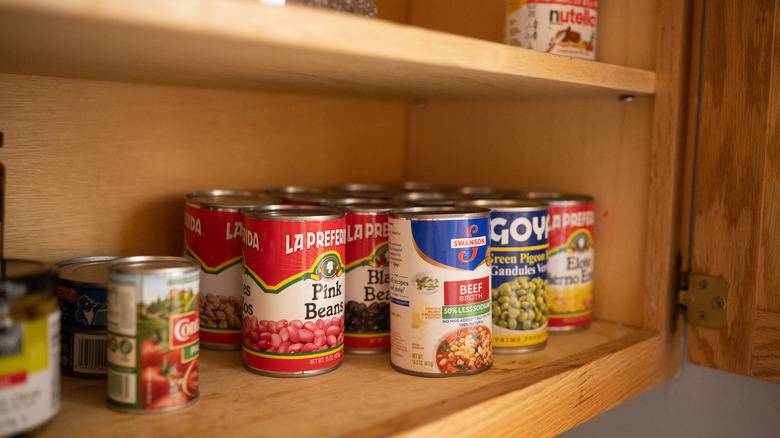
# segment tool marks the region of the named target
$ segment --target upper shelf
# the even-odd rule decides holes
[[[507,97],[511,98],[640,95],[653,94],[655,86],[654,72],[552,55],[481,40],[384,21],[295,6],[282,7],[268,6],[249,0],[84,0],[0,0],[0,73],[237,89],[338,93],[409,97]]]

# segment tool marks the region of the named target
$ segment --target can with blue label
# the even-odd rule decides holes
[[[496,353],[521,353],[537,351],[545,347],[548,339],[547,276],[547,255],[549,243],[547,228],[549,206],[542,202],[505,199],[499,200],[471,200],[464,204],[491,209],[491,263],[492,287],[491,291],[493,344]]]
[[[467,375],[482,372],[493,364],[490,287],[491,283],[489,242],[490,210],[477,207],[415,207],[394,210],[389,214],[388,257],[390,263],[391,365],[398,371],[412,375],[432,377]]]
[[[106,378],[107,336],[107,300],[108,264],[116,257],[100,256],[66,260],[57,264],[58,274],[56,293],[62,313],[61,322],[61,372],[68,375],[87,378]]]

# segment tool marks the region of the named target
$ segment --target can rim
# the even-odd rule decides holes
[[[132,256],[128,257],[121,257],[109,263],[108,267],[110,272],[140,275],[155,275],[168,276],[187,274],[200,271],[200,265],[195,261],[189,258],[172,256]]]
[[[492,210],[480,207],[440,206],[426,206],[422,207],[410,207],[392,210],[389,217],[403,219],[426,220],[442,220],[463,219],[489,217]]]
[[[580,205],[594,203],[594,197],[587,195],[574,193],[560,192],[517,192],[510,199],[529,199],[542,201],[552,205]]]
[[[244,209],[243,214],[244,218],[273,221],[299,221],[303,222],[312,221],[318,221],[336,219],[341,219],[346,217],[346,212],[332,207],[315,205],[280,204],[270,208]]]
[[[90,257],[77,258],[61,261],[56,264],[58,277],[59,281],[67,283],[69,285],[80,287],[94,287],[105,288],[108,281],[108,264],[120,257],[114,256],[94,256]],[[83,268],[88,269],[90,274],[79,278],[75,277],[76,271]],[[94,272],[94,269],[99,269],[98,273]],[[96,268],[89,270],[91,266]],[[99,276],[100,280],[95,279]]]
[[[254,205],[266,205],[281,202],[281,198],[263,192],[255,191],[233,190],[217,190],[212,190],[192,192],[185,196],[185,201],[190,205],[209,210],[228,211],[237,211],[243,208]],[[243,198],[247,202],[240,202]],[[219,198],[225,198],[221,202]]]
[[[459,202],[455,205],[462,206],[475,206],[489,209],[493,211],[541,211],[545,211],[549,209],[549,205],[547,202],[535,200],[517,199],[474,199]]]

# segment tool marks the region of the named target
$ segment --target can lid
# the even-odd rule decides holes
[[[55,268],[51,265],[40,261],[20,259],[5,259],[0,262],[0,299],[5,300],[14,300],[31,293],[43,291],[53,293],[56,277]]]
[[[311,205],[296,205],[293,204],[271,209],[251,209],[243,210],[243,214],[245,218],[276,221],[317,221],[337,219],[341,219],[346,217],[346,213],[335,208]]]
[[[458,206],[447,206],[437,207],[434,206],[430,207],[414,207],[398,209],[391,211],[390,216],[394,218],[421,220],[441,220],[464,219],[481,218],[490,216],[491,210],[482,207]]]
[[[57,264],[58,272],[58,277],[62,280],[72,284],[77,284],[87,286],[102,287],[106,287],[108,280],[108,264],[119,257],[110,256],[99,256],[62,261]]]
[[[405,203],[408,206],[422,207],[431,206],[454,206],[457,201],[467,199],[465,195],[452,191],[447,192],[437,191],[410,191],[397,194],[390,198],[392,201]]]
[[[212,190],[208,191],[194,192],[186,195],[186,203],[205,209],[220,210],[238,210],[245,207],[257,205],[267,205],[281,202],[281,198],[260,192],[224,190]]]
[[[591,196],[582,194],[559,192],[517,192],[510,197],[513,199],[530,199],[544,201],[551,205],[579,205],[593,203],[595,199]]]
[[[455,205],[462,206],[473,206],[503,211],[535,211],[548,210],[549,206],[546,202],[540,200],[522,199],[473,199],[469,200],[461,201]]]
[[[409,206],[399,202],[395,202],[383,199],[369,198],[362,198],[356,197],[354,198],[342,198],[329,201],[323,205],[330,207],[337,208],[348,212],[361,213],[386,213],[392,210]]]
[[[117,272],[136,275],[158,275],[162,276],[171,275],[182,275],[200,271],[200,265],[192,259],[182,257],[164,256],[135,256],[116,259],[108,264],[109,272]]]

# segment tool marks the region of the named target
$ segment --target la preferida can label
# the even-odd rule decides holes
[[[200,288],[201,292],[200,313],[201,346],[206,349],[225,350],[237,350],[241,347],[242,295],[242,254],[243,218],[241,210],[249,207],[274,204],[282,199],[262,193],[239,191],[212,190],[187,194],[185,198],[184,227],[185,255],[199,263],[201,268]]]
[[[543,52],[593,60],[595,59],[597,27],[597,0],[508,0],[507,5],[505,42],[511,45]]]
[[[341,364],[344,354],[344,335],[345,285],[344,262],[346,242],[346,216],[343,211],[317,206],[292,205],[272,210],[244,210],[243,258],[244,262],[243,289],[243,336],[242,359],[246,368],[259,374],[274,376],[304,376],[321,374],[335,369]]]
[[[141,256],[118,259],[109,264],[108,313],[107,394],[109,406],[120,411],[135,413],[152,413],[179,409],[194,403],[199,397],[199,335],[198,300],[200,268],[196,262],[184,257]]]
[[[592,317],[594,256],[594,226],[595,222],[594,199],[590,196],[574,194],[531,192],[521,196],[545,202],[549,205],[548,233],[549,241],[548,288],[549,330],[556,331],[584,329],[590,324]]]
[[[472,207],[417,207],[395,210],[390,213],[389,255],[391,280],[391,364],[396,370],[413,375],[436,377],[474,374],[488,369],[493,363],[492,348],[489,248],[490,210]]]
[[[505,199],[495,200],[474,200],[463,204],[478,206],[491,209],[491,263],[492,285],[491,293],[494,352],[499,353],[521,353],[541,350],[546,345],[548,337],[547,253],[549,244],[547,228],[548,218],[548,205],[542,202]]]
[[[328,204],[346,211],[346,238],[345,317],[345,348],[347,353],[366,354],[386,352],[390,346],[390,294],[389,290],[390,276],[387,258],[389,221],[388,214],[390,210],[400,206],[383,200],[374,199],[344,198]]]

